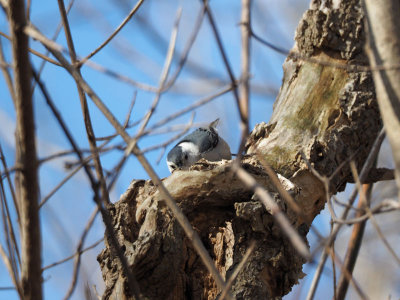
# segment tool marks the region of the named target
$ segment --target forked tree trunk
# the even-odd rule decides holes
[[[313,1],[310,8],[304,15],[297,29],[294,51],[304,57],[320,60],[327,63],[319,64],[297,58],[288,58],[285,62],[283,83],[274,107],[273,115],[268,124],[262,123],[257,125],[251,134],[247,147],[247,153],[258,153],[278,172],[295,184],[290,191],[305,215],[299,217],[279,195],[255,156],[245,159],[242,165],[256,180],[270,192],[293,226],[305,240],[312,221],[324,206],[326,199],[323,185],[311,173],[301,156],[301,151],[321,175],[329,176],[345,161],[354,155],[354,160],[358,168],[363,164],[381,126],[381,122],[370,72],[349,71],[332,65],[354,63],[365,66],[368,61],[363,51],[365,38],[362,9],[359,0],[342,1],[338,7],[324,6],[318,1]],[[235,281],[231,290],[236,299],[277,299],[290,292],[291,288],[303,276],[302,267],[305,262],[276,223],[272,215],[231,171],[229,162],[209,164],[201,161],[189,171],[176,171],[163,182],[198,232],[224,278],[228,278],[243,256],[251,241],[256,241],[256,248],[248,262]],[[174,217],[163,202],[155,186],[149,181],[138,180],[133,182],[118,203],[110,207],[118,237],[138,281],[143,295],[149,299],[215,299],[220,292]],[[111,256],[108,246],[98,257],[106,284],[105,299],[131,299],[117,259]],[[330,193],[340,192],[351,179],[350,168],[346,165],[331,180]]]

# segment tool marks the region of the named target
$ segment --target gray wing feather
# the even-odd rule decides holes
[[[216,147],[218,143],[219,139],[219,137],[217,133],[214,128],[210,127],[212,128],[199,128],[190,134],[184,137],[184,139],[180,141],[180,143],[185,142],[195,142],[200,144],[199,150],[202,154],[203,153],[210,151]]]

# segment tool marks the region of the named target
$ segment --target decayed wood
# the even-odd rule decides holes
[[[259,245],[248,265],[238,277],[237,282],[241,282],[240,286],[235,285],[234,289],[241,290],[241,285],[252,285],[261,270],[267,277],[271,272],[270,287],[264,284],[252,292],[247,292],[249,297],[259,297],[283,288],[289,289],[297,278],[304,260],[293,249],[275,224],[272,217],[238,178],[234,176],[225,162],[209,165],[204,162],[193,167],[191,171],[178,171],[163,181],[171,194],[191,221],[214,258],[221,273],[224,277],[240,260],[251,240],[256,240]],[[155,299],[161,297],[173,299],[183,299],[187,296],[196,299],[207,298],[214,299],[217,293],[216,287],[179,226],[160,198],[160,194],[150,181],[135,181],[117,204],[111,210],[117,223],[117,231],[122,232],[127,256],[133,258],[129,261],[135,266],[136,275],[146,296]],[[243,165],[247,171],[254,175],[258,182],[273,192],[275,191],[260,166],[248,163]],[[119,274],[114,272],[114,276],[107,277],[106,281],[116,285],[111,289],[113,298],[118,298],[117,291],[123,291],[123,280],[117,280]],[[103,270],[113,266],[107,249],[99,257]],[[287,261],[282,259],[289,256],[296,262],[297,268],[290,270],[285,268]],[[281,208],[286,211],[285,203],[276,198]],[[307,227],[303,223],[302,227],[304,236]],[[255,274],[248,276],[250,269]]]
[[[268,124],[260,123],[253,129],[247,144],[247,153],[258,153],[245,159],[241,166],[273,195],[278,205],[286,214],[293,227],[305,238],[313,219],[325,205],[325,192],[321,183],[310,172],[301,157],[302,151],[316,170],[325,176],[331,176],[343,162],[352,157],[359,168],[362,164],[381,126],[370,72],[351,72],[332,65],[347,63],[367,64],[367,59],[363,51],[364,36],[362,10],[359,1],[343,1],[338,8],[323,6],[317,1],[312,2],[311,9],[306,12],[297,29],[295,50],[305,57],[317,58],[333,64],[324,66],[289,57],[285,62],[283,83],[274,107],[274,112]],[[232,294],[238,299],[266,299],[279,298],[289,292],[294,284],[304,275],[302,271],[303,260],[276,224],[272,215],[231,171],[230,162],[225,161],[211,164],[201,160],[188,171],[177,171],[162,181],[187,216],[213,258],[223,277],[227,278],[240,261],[251,241],[256,240],[255,250],[248,263],[240,273],[232,287]],[[109,206],[120,243],[124,245],[124,251],[140,285],[142,294],[149,299],[215,299],[220,292],[175,219],[164,203],[156,187],[149,181],[136,180],[118,202]],[[106,246],[98,258],[106,285],[104,299],[130,299],[118,262]],[[257,160],[257,155],[261,155],[274,169],[296,185],[289,190],[303,213],[300,218],[285,201],[281,199],[262,166]],[[347,164],[331,180],[330,193],[341,191],[352,176]]]

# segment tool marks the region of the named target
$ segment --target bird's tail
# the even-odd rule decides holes
[[[218,126],[219,122],[220,119],[218,117],[217,119],[210,123],[209,126],[210,127],[217,129],[215,128]]]

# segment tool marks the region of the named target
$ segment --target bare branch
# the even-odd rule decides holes
[[[219,299],[222,300],[224,299],[240,271],[244,268],[256,246],[256,242],[252,241],[241,261],[238,265],[234,270],[228,280],[225,288],[221,293]]]
[[[0,64],[3,74],[4,78],[5,78],[8,89],[15,106],[15,96],[14,87],[13,87],[11,75],[8,69],[7,64],[7,63],[4,56],[2,44],[0,38]]]
[[[22,240],[21,245],[22,263],[21,276],[23,295],[23,299],[42,299],[41,264],[41,234],[39,218],[38,198],[39,192],[36,148],[35,141],[35,125],[32,101],[30,89],[31,77],[31,68],[29,59],[28,44],[28,37],[24,34],[23,30],[26,24],[25,9],[24,1],[18,0],[9,2],[9,19],[12,42],[14,77],[15,104],[17,119],[17,139],[16,143],[17,153],[17,161],[22,171],[17,171],[16,177],[21,217],[21,232]]]
[[[16,196],[14,187],[12,183],[12,181],[10,177],[10,171],[7,166],[6,160],[1,145],[0,146],[0,159],[2,163],[4,170],[4,172],[2,173],[0,173],[0,180],[3,180],[3,174],[6,178],[8,183],[10,193],[11,193],[12,198],[14,206],[18,219],[19,221],[20,219],[20,211]]]
[[[152,131],[156,128],[158,128],[171,121],[179,117],[184,114],[194,110],[199,107],[227,93],[233,89],[232,85],[228,85],[212,95],[199,100],[191,105],[183,109],[182,110],[172,114],[164,119],[161,120],[156,123],[146,131],[143,132],[143,135],[148,133]]]
[[[81,105],[82,111],[84,119],[87,136],[92,153],[97,175],[100,184],[101,197],[97,193],[97,184],[93,186],[93,190],[96,196],[95,199],[103,218],[110,241],[122,264],[124,272],[128,279],[129,288],[137,300],[140,299],[140,290],[135,278],[128,266],[119,244],[114,234],[109,214],[105,207],[110,202],[105,180],[103,174],[102,166],[98,155],[96,151],[96,142],[87,105],[85,93],[77,78],[75,78]],[[72,65],[77,63],[77,59],[66,13],[63,0],[58,0],[59,7],[63,22],[66,37],[70,53]],[[73,68],[77,75],[81,78],[80,70]],[[50,49],[49,49],[54,54],[55,53]]]
[[[0,243],[0,256],[2,257],[4,264],[8,271],[10,275],[12,281],[14,285],[14,287],[18,293],[20,297],[21,300],[23,296],[23,293],[22,288],[20,285],[17,276],[14,271],[11,263],[4,249]]]
[[[400,259],[387,240],[378,225],[375,218],[372,213],[370,207],[369,209],[370,201],[370,200],[364,192],[362,188],[360,180],[358,176],[357,170],[354,164],[352,166],[353,177],[355,178],[356,184],[357,187],[360,193],[360,198],[361,202],[363,202],[363,206],[371,221],[378,235],[390,253],[399,265],[400,265]]]
[[[78,244],[76,252],[74,266],[71,284],[64,298],[65,300],[70,298],[72,295],[76,287],[79,271],[81,259],[81,255],[83,252],[82,250],[85,240],[90,229],[92,227],[99,210],[98,211],[98,207],[96,207],[89,219],[87,224],[81,236],[81,238]]]
[[[249,188],[251,188],[268,211],[272,214],[282,230],[289,239],[294,247],[305,259],[310,260],[311,256],[307,246],[299,235],[293,228],[284,214],[266,190],[256,182],[256,180],[242,168],[237,166],[234,164],[232,165],[233,171]]]
[[[7,201],[4,190],[3,181],[0,181],[0,207],[3,224],[3,232],[5,239],[9,256],[7,257],[5,253],[4,254],[3,260],[8,269],[10,276],[15,279],[14,282],[16,288],[20,291],[21,286],[18,280],[19,276],[18,268],[15,256],[14,249],[17,254],[19,259],[19,255],[17,245],[15,240],[14,231],[11,221],[9,212],[7,204]],[[21,264],[20,259],[18,262],[20,266]]]
[[[360,250],[365,228],[366,224],[366,221],[358,223],[354,226],[348,245],[344,262],[344,269],[351,274],[352,274],[355,266],[359,251]],[[339,281],[338,287],[335,291],[337,295],[335,299],[344,299],[348,288],[349,281],[345,275],[341,274]],[[365,194],[369,199],[372,189],[372,184],[364,184],[362,188]],[[366,201],[362,201],[360,199],[358,203],[358,208],[364,208]],[[357,211],[357,216],[361,215],[361,211]],[[359,197],[361,198],[361,192]]]
[[[239,112],[240,110],[242,118],[241,119],[241,140],[238,152],[238,159],[240,159],[243,150],[249,133],[249,106],[250,84],[249,85],[250,77],[250,24],[251,20],[250,16],[251,12],[251,0],[242,0],[241,30],[242,42],[242,55],[241,53],[242,64],[241,68],[242,68],[240,91]]]
[[[85,62],[96,54],[110,42],[122,29],[133,16],[138,10],[144,1],[145,0],[139,0],[133,8],[128,15],[123,21],[111,35],[99,46],[87,56],[80,61],[77,66],[78,67],[85,63]]]
[[[166,91],[173,86],[180,73],[184,66],[188,58],[191,49],[200,30],[202,22],[204,18],[205,11],[205,7],[203,6],[196,20],[193,31],[184,50],[178,63],[177,69],[175,71],[168,82],[166,83],[164,87],[163,92]]]
[[[400,6],[398,1],[392,0],[385,1],[382,5],[370,0],[363,1],[366,18],[366,28],[368,41],[366,50],[371,66],[383,64],[400,65],[400,39],[394,38],[400,30]],[[396,182],[398,191],[398,196],[400,199],[400,140],[398,135],[400,131],[400,86],[397,84],[400,79],[400,69],[394,70],[382,70],[378,72],[373,72],[374,83],[376,88],[377,98],[383,122],[385,126],[389,141],[392,149],[392,153],[395,165]]]
[[[336,224],[329,238],[326,242],[327,247],[324,248],[326,249],[322,252],[317,269],[314,275],[313,280],[306,299],[310,300],[314,298],[315,292],[327,258],[327,250],[329,246],[335,240],[336,236],[340,229],[342,224]],[[377,156],[385,136],[385,131],[383,127],[380,133],[379,133],[364,164],[362,170],[360,174],[360,181],[363,182],[373,165]],[[349,198],[348,202],[350,206],[346,207],[342,214],[340,219],[345,220],[349,212],[351,206],[354,202],[356,198],[358,190],[356,187],[353,192]]]
[[[344,64],[346,63],[335,63],[330,61],[326,61],[303,55],[297,52],[287,50],[275,45],[272,43],[262,38],[254,32],[251,27],[251,36],[257,40],[257,41],[271,49],[289,58],[297,59],[311,63],[323,66],[333,67],[334,68],[347,70],[349,72],[365,72],[372,71],[395,70],[400,70],[400,64],[387,64],[377,65],[379,64],[368,66],[360,65],[352,63]]]
[[[60,33],[63,26],[61,25],[63,25],[62,20],[58,25],[52,38],[53,41],[55,41]],[[43,71],[46,64],[47,60],[43,60],[41,63],[41,64],[37,73],[37,78],[40,78],[42,71]],[[70,3],[69,3],[66,11],[67,15],[68,15],[75,1],[76,0],[71,0]],[[32,94],[33,94],[36,84],[33,84],[32,89]],[[48,50],[45,56],[47,57],[49,53]],[[57,61],[56,63],[58,64]]]
[[[60,66],[62,66],[59,63],[52,59],[48,57],[33,49],[29,48],[28,47],[29,52],[30,52],[35,55],[55,65]],[[0,35],[6,38],[11,41],[12,41],[12,37],[11,37],[4,33],[0,31]],[[60,48],[61,49],[63,48],[55,43],[54,42],[54,46]]]
[[[176,20],[172,31],[171,36],[170,42],[165,61],[163,69],[161,73],[158,90],[151,107],[145,116],[143,121],[138,131],[137,136],[141,136],[147,125],[151,117],[155,111],[161,97],[162,91],[167,80],[170,69],[175,48],[180,18],[181,16],[182,10],[180,7],[177,12]],[[132,149],[137,145],[138,138],[133,138],[126,148],[125,152],[125,156],[129,155],[132,151]]]
[[[86,252],[87,251],[92,249],[99,245],[100,243],[104,241],[104,238],[100,238],[100,239],[96,241],[96,242],[89,246],[59,261],[53,263],[45,267],[41,270],[44,271],[64,263],[74,258],[78,255],[80,255]]]
[[[222,43],[222,40],[219,33],[213,16],[210,8],[208,4],[208,0],[201,0],[204,4],[206,11],[206,13],[213,31],[213,33],[215,38],[221,55],[226,69],[228,73],[233,89],[232,90],[239,111],[241,122],[242,122],[246,123],[246,118],[243,111],[241,111],[240,97],[239,96],[237,86],[236,84],[237,82],[235,78],[231,67],[225,50]]]
[[[0,180],[0,188],[1,208],[3,223],[4,235],[6,239],[7,245],[8,250],[10,255],[11,261],[16,272],[18,272],[17,261],[16,263],[15,255],[18,261],[18,264],[21,265],[21,260],[18,246],[16,238],[13,224],[11,220],[10,211],[7,200],[3,183],[3,180]],[[1,157],[3,155],[2,150],[0,146]],[[16,252],[14,256],[14,251]],[[4,157],[1,158],[4,160]]]

